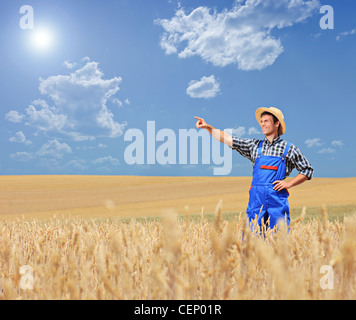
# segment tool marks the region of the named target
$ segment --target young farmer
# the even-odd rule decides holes
[[[280,219],[285,220],[289,226],[290,220],[290,215],[288,199],[289,194],[288,189],[298,185],[312,178],[314,170],[306,158],[296,146],[280,138],[286,131],[286,127],[283,114],[279,109],[272,107],[270,108],[259,108],[256,112],[256,118],[260,125],[263,133],[265,137],[264,140],[250,139],[241,139],[231,136],[225,132],[217,129],[205,122],[203,118],[195,117],[197,120],[196,127],[206,129],[213,137],[226,144],[237,151],[253,163],[253,178],[251,187],[249,193],[249,201],[247,211],[250,226],[252,229],[252,223],[256,218],[259,226],[268,221],[270,229],[274,227]],[[284,180],[291,173],[294,168],[298,170],[299,174],[288,182]]]

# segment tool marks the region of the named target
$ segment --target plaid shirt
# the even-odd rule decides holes
[[[309,180],[312,178],[314,170],[311,165],[299,149],[295,145],[291,144],[288,152],[285,159],[286,171],[286,177],[289,176],[293,169],[296,168],[300,174],[307,176]],[[254,164],[258,154],[258,147],[261,140],[253,139],[240,139],[233,136],[233,145],[232,149],[237,151],[243,156],[250,160]],[[268,156],[276,156],[281,157],[283,154],[288,142],[278,137],[272,141],[272,145],[265,137],[262,147],[262,154]]]

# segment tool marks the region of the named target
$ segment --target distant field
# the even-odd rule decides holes
[[[207,215],[214,212],[219,199],[223,200],[222,212],[226,214],[233,214],[245,212],[248,200],[248,192],[252,179],[248,177],[148,177],[126,176],[0,176],[0,217],[7,218],[26,217],[24,219],[56,217],[104,218],[111,217],[123,218],[136,217],[155,217],[161,215],[162,211],[168,208],[172,208],[179,214],[199,214],[203,211]],[[318,213],[321,205],[325,204],[330,214],[341,214],[356,211],[356,197],[354,196],[356,188],[356,178],[316,178],[290,190],[290,202],[292,213],[299,215],[302,207],[306,205],[308,213]]]

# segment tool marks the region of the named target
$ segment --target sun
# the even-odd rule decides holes
[[[52,46],[53,42],[53,36],[52,32],[48,29],[42,28],[38,29],[34,29],[33,32],[31,40],[32,45],[37,49],[41,51],[43,51],[47,50]]]

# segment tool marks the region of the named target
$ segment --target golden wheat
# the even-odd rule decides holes
[[[185,214],[184,206],[189,206],[191,213],[199,214],[203,212],[206,217],[213,212],[221,198],[224,202],[224,213],[244,212],[248,201],[248,191],[251,185],[251,177],[162,177],[106,176],[36,176],[0,176],[0,218],[11,219],[24,215],[26,220],[34,218],[47,219],[55,215],[60,216],[99,219],[110,216],[114,218],[149,217],[154,217],[166,208],[173,208],[180,214]],[[356,206],[356,199],[353,194],[356,187],[356,178],[313,178],[312,180],[292,190],[289,200],[292,211],[307,205],[309,217],[312,213],[313,207],[319,209],[321,198],[329,209],[330,219],[333,213],[331,208],[348,206],[355,210]]]
[[[167,212],[160,221],[138,221],[133,219],[128,223],[117,220],[60,219],[56,217],[46,221],[34,220],[0,221],[0,298],[5,299],[356,299],[355,293],[356,219],[352,217],[345,218],[344,222],[328,222],[326,209],[323,209],[323,219],[304,222],[305,208],[300,219],[293,221],[289,232],[282,226],[277,233],[267,231],[263,237],[251,232],[246,224],[245,216],[241,215],[230,221],[222,220],[222,207],[220,202],[216,209],[215,221],[206,222],[203,215],[199,221],[190,219],[187,206],[185,218],[177,218],[175,212]],[[321,281],[324,275],[321,271],[326,264],[333,272],[333,288],[322,288]],[[32,270],[33,288],[23,285],[24,273],[20,271],[22,266],[29,266]]]

